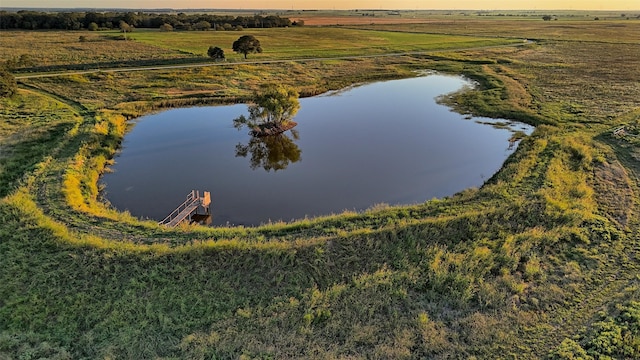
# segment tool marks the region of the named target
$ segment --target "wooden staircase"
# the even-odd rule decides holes
[[[201,197],[200,191],[192,190],[187,196],[185,201],[180,205],[170,214],[157,224],[174,227],[186,220],[191,220],[191,216],[198,211],[200,207],[204,208],[206,214],[209,214],[209,206],[211,203],[210,192],[204,191]]]

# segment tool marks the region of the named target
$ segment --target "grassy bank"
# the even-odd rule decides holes
[[[522,47],[446,52],[421,56],[296,63],[287,66],[230,64],[223,67],[112,74],[75,75],[58,78],[25,80],[17,97],[1,100],[0,166],[1,185],[0,220],[0,354],[9,358],[435,358],[558,357],[583,354],[637,357],[638,256],[638,143],[633,136],[615,137],[610,131],[624,124],[634,136],[639,119],[640,50],[628,43],[635,33],[619,31],[614,39],[598,43],[567,39]],[[352,213],[256,228],[164,228],[109,209],[101,202],[96,180],[127,129],[125,119],[167,107],[241,100],[265,80],[296,86],[302,94],[313,94],[359,82],[410,76],[417,68],[464,74],[478,82],[479,87],[443,99],[458,111],[523,120],[538,126],[486,186],[410,207],[378,207],[361,214]],[[588,29],[605,41],[610,34],[598,26]],[[502,21],[483,23],[498,36]],[[154,34],[139,34],[141,42],[152,43]]]

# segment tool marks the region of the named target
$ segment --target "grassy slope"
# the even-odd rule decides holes
[[[611,127],[638,122],[638,49],[606,34],[596,43],[575,41],[547,43],[543,46],[439,54],[437,63],[430,57],[291,65],[291,69],[267,66],[232,66],[222,71],[205,69],[166,72],[29,81],[58,97],[24,89],[16,99],[2,101],[3,120],[17,115],[16,109],[57,117],[71,132],[53,132],[44,139],[53,145],[44,156],[37,147],[16,147],[17,132],[34,132],[34,142],[40,138],[38,117],[18,116],[20,123],[2,130],[0,159],[8,163],[20,156],[34,159],[34,165],[0,168],[1,174],[10,179],[0,203],[0,268],[0,353],[10,357],[113,358],[362,357],[382,358],[459,357],[542,357],[566,340],[580,334],[578,347],[590,349],[602,326],[582,328],[616,316],[616,305],[638,298],[637,270],[637,145],[632,137],[622,141],[609,135]],[[406,75],[409,69],[422,67],[464,73],[481,81],[482,89],[452,96],[448,101],[466,111],[518,117],[541,125],[485,187],[414,207],[385,209],[254,229],[189,229],[165,230],[103,208],[96,200],[95,177],[102,165],[91,160],[107,155],[123,132],[122,119],[106,107],[135,114],[150,109],[143,103],[154,99],[179,104],[196,91],[207,92],[218,78],[219,96],[241,96],[264,79],[286,79],[312,93],[353,81]],[[477,27],[500,34],[500,23],[476,23]],[[132,88],[136,82],[156,85]],[[437,32],[438,26],[420,31]]]

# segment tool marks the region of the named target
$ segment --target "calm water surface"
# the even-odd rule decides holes
[[[435,97],[455,91],[470,83],[458,77],[431,75],[422,77],[369,84],[330,94],[300,100],[301,107],[295,119],[299,126],[277,137],[252,138],[246,129],[238,130],[232,127],[232,119],[247,113],[245,105],[187,108],[171,110],[138,119],[134,128],[125,138],[122,151],[117,157],[111,173],[104,175],[102,181],[106,186],[106,197],[114,207],[142,218],[162,219],[181,203],[192,189],[211,191],[213,225],[256,225],[270,221],[299,219],[351,210],[362,210],[377,204],[414,204],[438,197],[448,196],[467,188],[480,185],[497,171],[513,150],[508,141],[516,129],[530,134],[532,127],[512,122],[511,129],[500,129],[480,122],[497,122],[486,118],[468,119],[435,102]]]

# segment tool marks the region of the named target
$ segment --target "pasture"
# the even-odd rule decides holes
[[[263,53],[250,55],[250,58],[265,59],[292,59],[303,58],[370,55],[438,50],[507,44],[514,40],[463,36],[448,36],[399,32],[356,30],[351,29],[304,27],[295,28],[263,29],[251,29],[240,32],[228,31],[163,33],[155,31],[135,32],[130,35],[136,40],[153,46],[195,54],[205,54],[209,46],[220,46],[231,60],[240,61],[242,56],[232,52],[231,45],[237,38],[246,33],[251,34],[258,38],[263,48]]]

